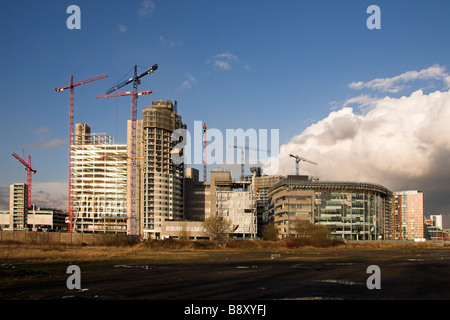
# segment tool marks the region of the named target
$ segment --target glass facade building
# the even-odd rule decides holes
[[[305,220],[327,226],[333,238],[349,240],[367,240],[390,239],[391,225],[391,217],[393,196],[391,191],[380,185],[364,183],[346,182],[334,182],[288,179],[280,182],[270,189],[269,194],[271,198],[271,204],[270,215],[278,228],[280,237],[292,236],[292,234],[286,235],[286,231],[292,232],[292,227],[288,229],[288,225],[292,226],[294,220]],[[283,218],[288,216],[288,222]]]

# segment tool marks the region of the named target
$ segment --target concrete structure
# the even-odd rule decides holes
[[[90,128],[84,124],[76,124],[75,131],[75,143],[73,147],[72,161],[72,193],[73,209],[74,231],[79,232],[99,232],[124,233],[128,230],[126,226],[127,218],[127,146],[115,144],[113,139],[105,134],[90,133]]]
[[[9,229],[10,218],[9,213],[9,209],[1,209],[0,212],[0,230],[5,230]]]
[[[28,188],[27,184],[23,183],[16,183],[10,185],[10,195],[9,218],[9,230],[23,230],[27,228],[27,216],[28,210],[27,206],[28,192]]]
[[[211,190],[209,182],[199,181],[199,171],[194,168],[185,168],[184,191],[184,216],[186,220],[191,221],[204,221],[206,217],[211,215]]]
[[[28,229],[34,231],[67,231],[67,227],[66,218],[68,217],[68,213],[62,210],[55,209],[41,208],[37,208],[34,206],[28,210],[27,221]]]
[[[281,181],[269,190],[268,194],[271,199],[271,216],[279,232],[279,237],[286,237],[296,235],[292,227],[295,220],[304,220],[325,225],[330,229],[332,237],[341,239],[356,240],[376,240],[380,237],[387,240],[390,236],[388,227],[392,209],[392,192],[380,185],[364,183],[344,182],[332,182],[312,180],[302,176],[289,176],[286,180]]]
[[[400,191],[394,192],[394,208],[393,212],[395,224],[394,231],[394,239],[403,240],[425,239],[424,220],[424,196],[423,192],[416,190],[412,190],[408,191]]]
[[[211,170],[210,174],[211,180],[210,184],[211,194],[211,209],[215,209],[212,213],[230,221],[232,228],[231,236],[235,238],[256,238],[257,232],[257,220],[255,195],[251,187],[251,183],[247,181],[233,181],[230,171],[218,169],[216,170]]]
[[[140,197],[136,202],[140,202],[138,217],[140,234],[145,238],[160,238],[162,229],[162,221],[167,220],[183,220],[183,190],[184,164],[177,164],[173,162],[171,156],[178,141],[172,141],[172,134],[175,130],[187,128],[182,122],[181,115],[177,113],[176,106],[171,100],[166,101],[152,101],[151,107],[143,108],[143,119],[139,121],[137,127],[142,135],[137,134],[137,155],[142,157],[141,178],[139,178],[139,188],[136,194]]]
[[[194,240],[209,239],[208,235],[205,230],[203,222],[197,221],[172,221],[164,220],[161,224],[161,238],[164,239],[169,238],[173,238],[190,240]]]

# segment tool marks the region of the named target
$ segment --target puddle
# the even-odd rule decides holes
[[[293,265],[290,267],[298,269],[311,270],[314,268],[310,266],[307,266],[299,264],[294,264],[296,265]]]
[[[358,285],[362,284],[362,283],[350,281],[349,280],[345,280],[329,279],[325,279],[323,280],[314,280],[312,281],[327,283],[333,283],[338,284],[351,286],[354,285]]]
[[[407,261],[413,262],[424,261],[426,260],[424,259],[407,259]]]
[[[147,265],[115,265],[112,267],[117,268],[126,268],[143,269],[148,270],[152,268]]]

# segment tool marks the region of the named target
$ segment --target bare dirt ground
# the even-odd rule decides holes
[[[28,255],[18,256],[13,253],[7,254],[5,250],[18,250],[11,246],[0,246],[0,300],[191,300],[344,300],[450,300],[450,248],[441,248],[353,249],[349,248],[327,249],[310,248],[306,249],[204,250],[171,250],[159,251],[123,249],[123,253],[112,256],[107,255],[113,248],[103,248],[88,255],[90,248],[57,248],[45,250],[29,248]],[[69,265],[79,265],[81,272],[81,289],[68,289],[66,283],[69,276],[66,272]],[[366,270],[371,264],[380,267],[380,289],[368,289],[366,282],[371,275]],[[39,251],[41,255],[33,254],[32,250]]]

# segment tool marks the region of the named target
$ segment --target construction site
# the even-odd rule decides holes
[[[90,234],[120,234],[143,239],[159,239],[174,238],[205,239],[209,237],[202,223],[210,217],[220,217],[230,222],[229,238],[254,239],[261,238],[264,227],[273,222],[280,239],[296,236],[294,225],[298,220],[327,226],[333,238],[348,240],[391,240],[425,238],[425,227],[417,229],[414,235],[406,235],[406,213],[402,217],[399,209],[402,205],[394,193],[383,186],[366,183],[322,181],[317,177],[300,175],[299,162],[318,166],[315,162],[290,153],[296,175],[280,176],[264,175],[261,167],[254,166],[249,168],[251,174],[245,175],[246,157],[250,151],[263,151],[244,145],[231,145],[241,156],[240,177],[235,181],[230,170],[221,168],[210,168],[209,181],[206,154],[208,130],[204,122],[203,127],[202,144],[203,177],[201,181],[198,169],[186,167],[184,163],[174,163],[173,154],[182,155],[184,150],[176,148],[182,140],[173,138],[173,132],[187,128],[177,107],[177,101],[167,100],[154,101],[142,109],[142,119],[138,119],[138,96],[151,94],[153,90],[139,91],[138,87],[145,76],[152,74],[159,68],[156,64],[139,73],[136,65],[132,69],[132,76],[109,89],[94,98],[110,98],[127,96],[131,98],[130,119],[125,120],[127,125],[127,144],[118,144],[106,133],[93,133],[88,123],[74,123],[74,99],[75,88],[109,77],[104,74],[76,82],[71,74],[69,85],[55,89],[56,93],[69,90],[69,152],[68,209],[64,218],[59,210],[38,211],[32,203],[31,178],[37,171],[32,165],[30,156],[12,154],[27,170],[27,183],[11,185],[10,210],[0,212],[0,223],[2,230],[63,231]],[[49,216],[46,223],[35,223],[37,214]],[[130,85],[133,90],[117,91]]]

